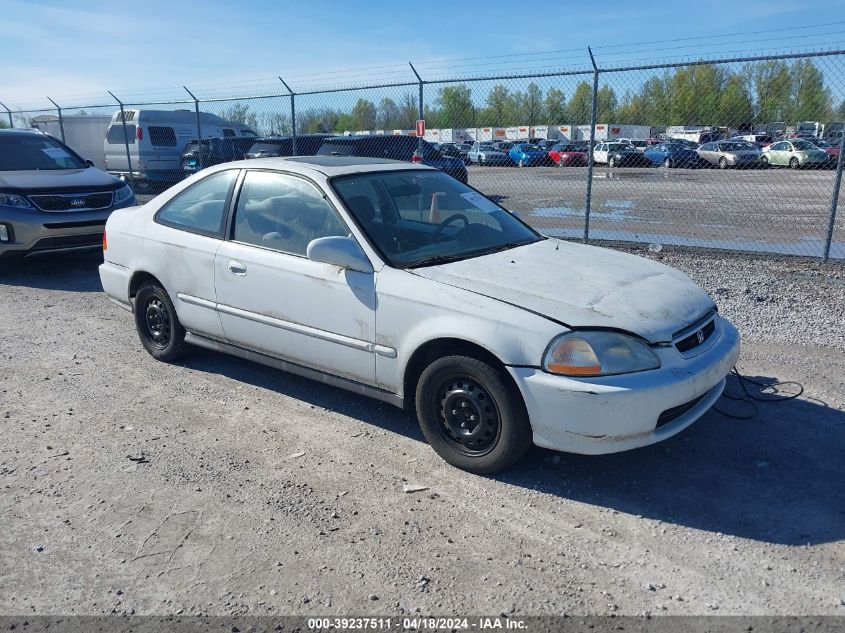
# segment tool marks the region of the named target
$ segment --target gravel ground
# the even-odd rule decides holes
[[[179,366],[156,363],[140,348],[129,315],[104,298],[96,273],[99,255],[39,258],[0,272],[0,318],[4,342],[0,357],[0,412],[5,428],[0,449],[0,614],[108,613],[301,614],[473,613],[556,614],[845,614],[845,503],[843,499],[845,427],[845,266],[665,250],[653,256],[685,270],[717,297],[722,312],[737,323],[744,336],[741,371],[758,380],[798,380],[807,388],[797,401],[760,404],[757,417],[737,421],[713,411],[687,431],[659,445],[617,455],[588,457],[533,449],[520,465],[496,477],[478,477],[448,467],[431,452],[410,414],[370,400],[240,360],[200,351]],[[720,409],[742,414],[747,405],[723,398]],[[404,483],[428,488],[404,493]]]

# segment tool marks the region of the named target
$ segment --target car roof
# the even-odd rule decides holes
[[[0,135],[9,136],[30,136],[34,134],[39,134],[44,135],[43,132],[35,128],[28,128],[24,129],[0,129]]]
[[[302,173],[315,172],[322,174],[328,177],[358,173],[406,170],[411,169],[434,170],[433,168],[417,163],[387,159],[349,156],[338,156],[320,155],[318,156],[307,156],[251,159],[227,164],[231,166],[275,169]]]

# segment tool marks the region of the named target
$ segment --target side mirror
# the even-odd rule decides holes
[[[331,236],[312,240],[307,246],[307,255],[310,260],[338,266],[344,268],[368,274],[373,272],[373,268],[357,241],[351,237]]]

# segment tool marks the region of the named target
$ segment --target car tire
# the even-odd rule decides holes
[[[518,167],[521,168],[525,167],[524,162],[521,158],[518,163]]]
[[[768,158],[764,155],[760,157],[760,164],[761,168],[765,169],[769,167],[769,163]]]
[[[520,459],[531,446],[532,434],[527,412],[519,393],[496,368],[479,359],[458,355],[444,357],[434,361],[423,372],[418,382],[416,392],[416,412],[423,433],[435,452],[446,461],[457,468],[479,474],[488,474],[507,468]]]
[[[666,158],[663,163],[663,166],[668,169],[672,168],[673,166],[671,158]]]
[[[793,169],[798,169],[800,166],[800,162],[798,158],[796,157],[792,157],[789,162],[789,167]]]
[[[134,311],[136,327],[142,344],[151,356],[157,360],[165,362],[172,362],[183,358],[193,350],[185,340],[185,330],[180,322],[168,293],[158,283],[145,283],[138,290],[134,300]]]
[[[615,168],[616,166],[616,160],[614,157],[610,157],[608,160],[608,167],[611,168]]]
[[[719,159],[719,163],[718,164],[720,169],[724,169],[723,170],[728,168],[728,163],[726,158],[724,157],[723,157]]]

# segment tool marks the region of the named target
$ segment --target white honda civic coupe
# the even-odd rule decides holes
[[[449,463],[472,472],[491,473],[515,463],[532,444],[567,452],[601,454],[636,448],[671,437],[701,417],[719,397],[739,353],[739,332],[719,314],[713,300],[683,273],[653,261],[611,250],[545,238],[487,197],[438,170],[404,162],[350,157],[321,156],[243,161],[209,167],[142,206],[115,211],[107,221],[100,275],[106,294],[133,313],[141,343],[155,359],[173,362],[197,346],[228,353],[405,407],[414,407],[424,434],[436,452]]]

